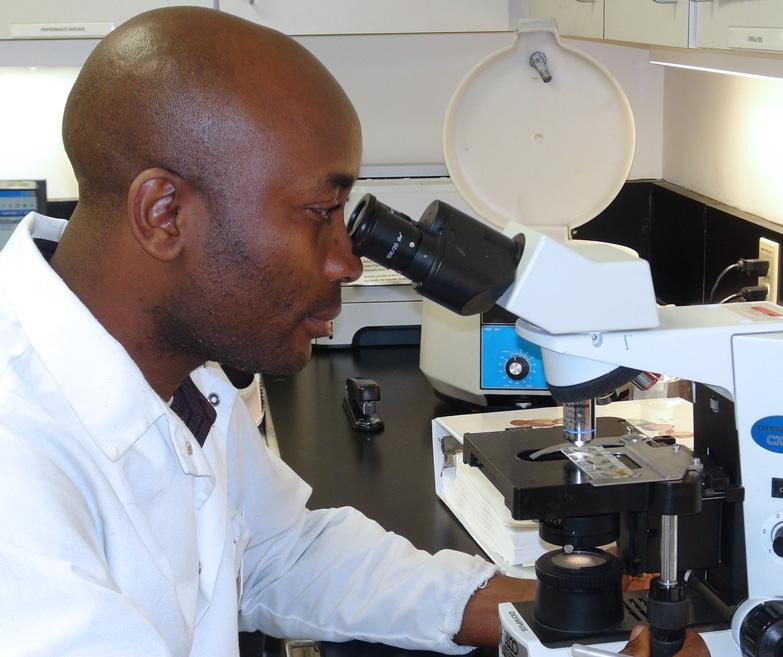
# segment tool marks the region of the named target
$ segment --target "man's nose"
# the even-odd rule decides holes
[[[353,253],[353,244],[344,225],[338,229],[331,256],[327,266],[330,279],[347,283],[358,279],[362,272],[363,266],[360,258]]]

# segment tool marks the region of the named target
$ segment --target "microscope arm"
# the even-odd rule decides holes
[[[579,240],[562,242],[521,224],[509,223],[503,232],[507,236],[518,240],[523,236],[524,250],[518,263],[513,282],[496,302],[519,317],[551,334],[564,334],[631,329],[655,328],[659,321],[649,264],[630,249],[617,245]]]
[[[707,306],[657,307],[648,263],[626,248],[609,244],[578,241],[562,243],[520,224],[511,223],[503,232],[508,236],[524,235],[525,248],[512,283],[496,302],[519,319],[516,332],[523,338],[541,347],[547,381],[554,389],[563,389],[596,379],[618,368],[671,375],[721,388],[734,398],[734,371],[732,342],[735,335],[783,331],[783,309],[766,302]]]
[[[517,331],[521,337],[540,346],[548,382],[553,385],[561,386],[578,383],[590,366],[611,368],[619,366],[671,375],[703,383],[724,390],[731,399],[735,398],[734,352],[733,343],[735,336],[783,331],[783,310],[771,303],[760,303],[702,306],[662,307],[658,309],[660,324],[657,328],[562,335],[552,335],[523,320],[517,321]]]

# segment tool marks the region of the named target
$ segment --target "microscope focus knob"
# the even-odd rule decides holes
[[[530,366],[528,362],[523,356],[515,355],[506,362],[505,369],[506,373],[511,379],[516,381],[524,379],[528,374],[530,370]]]
[[[748,613],[742,623],[740,633],[742,654],[746,657],[777,657],[783,650],[783,600],[772,600],[758,605]]]
[[[774,528],[772,538],[772,545],[774,553],[779,557],[783,557],[783,526],[780,525]]]

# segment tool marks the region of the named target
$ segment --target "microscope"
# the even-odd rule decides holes
[[[537,590],[534,602],[501,604],[501,656],[564,657],[575,643],[605,650],[620,650],[633,626],[642,621],[651,627],[651,656],[668,657],[680,650],[686,627],[701,632],[713,656],[783,656],[783,402],[783,308],[769,302],[680,307],[657,307],[648,264],[620,246],[573,241],[567,244],[511,220],[501,232],[437,200],[431,204],[417,223],[368,195],[358,202],[348,225],[355,252],[409,277],[420,294],[461,315],[485,312],[496,305],[518,317],[516,332],[541,348],[546,379],[553,397],[563,405],[563,427],[465,435],[463,461],[479,469],[502,493],[514,519],[537,519],[541,538],[560,547],[536,561]],[[632,381],[643,387],[655,378],[655,372],[696,381],[693,451],[669,439],[650,439],[619,418],[595,418],[594,399]],[[647,592],[622,593],[622,574],[658,573]],[[616,541],[616,554],[600,548]]]

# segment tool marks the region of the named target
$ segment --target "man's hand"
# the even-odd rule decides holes
[[[629,642],[620,654],[636,657],[649,657],[650,653],[649,649],[650,639],[649,630],[644,626],[638,625],[632,630]],[[674,657],[710,657],[709,650],[701,637],[695,632],[688,630],[682,647]]]
[[[622,586],[622,591],[634,591],[649,590],[651,581],[657,574],[645,574],[638,576],[633,576],[626,573],[623,575]]]
[[[535,593],[536,581],[516,578],[500,575],[494,575],[484,587],[476,590],[465,608],[461,628],[454,638],[455,643],[462,645],[485,646],[498,646],[500,634],[500,622],[498,612],[498,605],[503,602],[520,602],[533,600]]]

